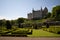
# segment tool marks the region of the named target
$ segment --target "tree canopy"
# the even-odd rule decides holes
[[[12,26],[9,20],[7,20],[6,23],[6,27],[7,29],[11,29]]]
[[[24,22],[24,18],[18,18],[17,21],[19,23],[23,23]]]
[[[54,20],[60,21],[60,5],[53,7],[52,12],[52,18],[54,18]]]
[[[21,22],[22,24],[24,22],[24,18],[18,18],[17,21],[19,29],[21,26]]]

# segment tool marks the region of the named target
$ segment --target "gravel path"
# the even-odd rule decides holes
[[[0,40],[60,40],[60,38],[56,38],[52,37],[54,38],[50,38],[48,37],[49,38],[44,37],[46,38],[41,37],[37,38],[25,37],[0,37]]]

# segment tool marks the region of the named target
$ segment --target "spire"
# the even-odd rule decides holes
[[[47,7],[45,7],[44,10],[48,11]]]
[[[42,12],[42,8],[41,6],[41,10]]]
[[[34,8],[32,8],[32,12],[34,12]]]

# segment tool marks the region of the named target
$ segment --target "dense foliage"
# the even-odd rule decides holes
[[[6,23],[6,27],[7,29],[11,29],[12,25],[11,25],[10,21],[7,20]]]
[[[60,21],[60,5],[53,7],[52,12],[52,18],[57,21]]]

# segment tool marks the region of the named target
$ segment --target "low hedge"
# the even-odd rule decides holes
[[[54,33],[60,34],[60,27],[56,26],[51,26],[48,28],[44,27],[43,30],[46,31]]]
[[[22,28],[16,30],[12,30],[2,31],[1,30],[0,35],[28,35],[32,34],[31,29],[20,29]]]

